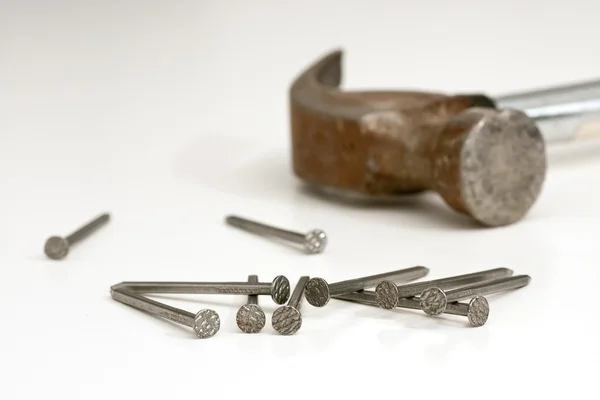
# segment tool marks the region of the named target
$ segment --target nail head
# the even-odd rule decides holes
[[[446,309],[447,301],[446,294],[440,288],[434,287],[435,288],[430,288],[423,291],[420,297],[420,304],[421,308],[426,314],[431,315],[439,315],[443,313]]]
[[[289,298],[291,289],[289,280],[284,276],[281,275],[276,277],[273,281],[271,285],[271,296],[274,302],[278,304],[285,304]]]
[[[219,331],[220,327],[220,318],[218,314],[213,310],[209,309],[205,309],[198,312],[195,317],[195,322],[193,328],[195,333],[200,339],[209,338],[213,336]]]
[[[57,236],[53,236],[48,238],[45,244],[44,250],[46,255],[51,259],[58,260],[66,257],[69,251],[69,243],[65,238]]]
[[[255,304],[246,304],[241,307],[238,311],[236,315],[236,322],[238,326],[243,332],[248,333],[257,333],[261,331],[265,325],[266,321],[265,315],[262,309],[259,305]]]
[[[311,278],[307,283],[305,287],[305,297],[309,304],[316,307],[323,307],[330,301],[330,296],[329,285],[324,279],[316,277],[318,278]]]
[[[309,232],[305,235],[304,247],[307,252],[315,254],[320,253],[324,251],[327,244],[327,237],[326,233],[322,230],[318,229],[314,229]]]
[[[377,286],[375,290],[377,302],[380,307],[384,309],[391,309],[395,308],[398,302],[398,289],[396,284],[390,281],[381,281]]]
[[[469,321],[472,325],[477,327],[482,326],[485,324],[489,316],[489,304],[486,298],[481,296],[478,296],[470,300],[469,304],[467,316]]]
[[[295,308],[291,306],[285,305],[275,310],[272,317],[272,325],[275,330],[279,333],[283,335],[291,335],[297,332],[300,328],[302,324],[302,317],[300,312]]]

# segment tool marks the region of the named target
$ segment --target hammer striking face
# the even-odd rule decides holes
[[[372,196],[405,194],[428,190],[436,191],[455,210],[469,215],[484,225],[499,226],[514,223],[526,214],[540,194],[546,171],[546,161],[544,140],[534,121],[521,111],[513,109],[497,109],[493,100],[483,95],[450,95],[428,92],[384,91],[340,91],[342,52],[337,51],[326,55],[309,67],[293,83],[290,90],[290,102],[293,167],[295,174],[305,181],[320,186],[338,188]]]

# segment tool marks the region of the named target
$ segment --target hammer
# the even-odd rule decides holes
[[[414,193],[430,190],[437,192],[451,208],[473,218],[484,226],[502,226],[517,222],[528,212],[540,194],[546,173],[546,142],[573,139],[580,124],[591,118],[600,116],[600,81],[492,98],[482,94],[448,94],[422,91],[344,91],[339,88],[342,75],[342,50],[337,50],[322,56],[295,79],[290,88],[290,106],[293,170],[298,177],[307,183],[370,196],[385,196]]]

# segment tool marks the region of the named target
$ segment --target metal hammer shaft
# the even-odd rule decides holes
[[[600,80],[593,80],[585,82],[565,85],[530,91],[499,96],[495,98],[496,105],[500,108],[522,109],[528,116],[536,121],[546,142],[554,142],[575,139],[583,125],[587,122],[600,118]]]

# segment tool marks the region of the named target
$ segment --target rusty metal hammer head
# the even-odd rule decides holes
[[[435,190],[455,210],[469,215],[484,225],[495,226],[511,224],[522,218],[532,206],[541,191],[546,171],[545,142],[534,121],[523,112],[515,109],[497,109],[493,100],[483,95],[448,95],[440,93],[408,91],[344,91],[340,90],[342,51],[334,51],[321,58],[299,75],[290,88],[290,105],[293,166],[297,176],[309,183],[351,191],[373,196],[413,193],[425,190]]]

